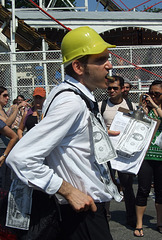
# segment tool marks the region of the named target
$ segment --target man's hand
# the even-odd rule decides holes
[[[5,156],[2,155],[0,158],[0,168],[2,166],[5,160]]]
[[[30,107],[32,106],[28,103],[29,99],[28,99],[24,101],[23,101],[18,105],[18,109],[22,108],[22,107],[26,108],[24,107]]]
[[[63,182],[60,188],[57,193],[58,193],[64,197],[69,203],[75,211],[80,212],[90,210],[94,212],[98,209],[97,208],[92,198],[89,196],[85,194],[79,190],[75,188],[70,184],[64,181]]]

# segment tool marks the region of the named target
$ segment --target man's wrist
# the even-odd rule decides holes
[[[5,159],[7,156],[7,154],[3,153],[2,155]]]

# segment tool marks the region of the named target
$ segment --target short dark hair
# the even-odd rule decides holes
[[[161,89],[162,87],[162,81],[160,80],[154,80],[151,84],[149,88],[149,92],[151,88],[151,87],[155,85],[160,85]]]
[[[75,78],[76,78],[76,74],[72,66],[72,63],[69,64],[69,65],[65,67],[65,70],[66,74],[67,74],[72,77]],[[77,60],[86,66],[88,62],[89,55],[85,55],[87,56],[84,56],[81,58]]]
[[[108,80],[108,82],[112,83],[116,81],[119,81],[119,84],[122,89],[124,85],[124,81],[123,77],[115,75],[112,76],[107,78]]]
[[[0,96],[4,91],[8,91],[7,90],[5,87],[1,86],[0,87]]]
[[[19,103],[18,102],[18,99],[16,99],[18,98],[14,99],[12,103],[15,104]]]
[[[18,95],[16,99],[18,99],[18,97],[21,97],[24,101],[25,99],[25,97],[24,96],[20,94],[21,95]]]

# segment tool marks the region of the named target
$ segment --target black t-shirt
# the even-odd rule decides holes
[[[29,115],[26,120],[25,127],[26,125],[27,131],[28,131],[35,126],[38,122],[37,116]]]

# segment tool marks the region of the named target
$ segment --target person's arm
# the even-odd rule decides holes
[[[162,118],[162,109],[158,106],[156,107],[155,108],[155,109],[159,117]]]
[[[148,108],[147,103],[145,98],[143,101],[143,96],[147,94],[141,94],[139,101],[139,106],[143,106],[142,107],[146,115],[148,115],[148,111],[149,113]]]
[[[27,100],[22,102],[18,105],[13,105],[12,107],[14,111],[13,112],[6,120],[5,123],[6,121],[7,126],[11,126],[14,121],[15,121],[18,111],[23,107],[31,106],[29,105],[31,104],[27,103]]]
[[[150,95],[146,94],[144,94],[148,97],[143,101],[145,103],[146,107],[145,107],[146,109],[148,105],[149,106],[154,109],[159,117],[162,118],[162,111],[161,107],[156,104],[153,100]]]
[[[58,193],[64,197],[67,200],[74,210],[78,212],[90,210],[94,212],[98,209],[97,208],[92,198],[79,190],[75,188],[69,183],[65,181],[63,181],[61,186],[57,193]]]
[[[13,147],[16,143],[18,139],[18,137],[16,133],[7,126],[4,127],[4,128],[0,130],[1,134],[5,135],[6,137],[10,138],[10,140],[2,156],[0,156],[0,167],[1,167],[5,160],[7,156]]]
[[[159,117],[162,118],[162,111],[161,107],[156,104],[151,97],[151,96],[148,95],[147,99],[145,100],[149,101],[148,105],[154,109],[155,109],[156,112]]]
[[[19,141],[11,152],[6,160],[7,165],[15,172],[19,179],[29,186],[40,190],[52,195],[58,192],[60,194],[65,197],[71,206],[77,211],[81,211],[89,209],[95,212],[95,205],[91,197],[88,196],[68,183],[63,181],[62,177],[61,177],[54,173],[54,170],[44,163],[44,161],[47,156],[52,157],[52,151],[59,146],[63,139],[64,139],[75,122],[79,122],[82,117],[82,113],[78,107],[80,104],[80,98],[76,96],[72,98],[72,94],[68,93],[68,98],[63,99],[63,92],[51,105],[50,110],[45,118],[42,119],[37,125],[24,135],[22,139]],[[76,100],[79,98],[79,101]]]
[[[23,137],[23,133],[25,128],[24,123],[25,118],[27,114],[27,111],[25,111],[20,122],[18,130],[17,129],[17,134],[19,138],[19,140]]]
[[[1,120],[6,123],[6,118],[1,115],[0,116],[0,120]]]
[[[6,113],[8,117],[12,114],[14,110],[13,110],[15,106],[15,104],[14,104],[10,106]],[[17,104],[16,103],[16,105],[17,105]]]

